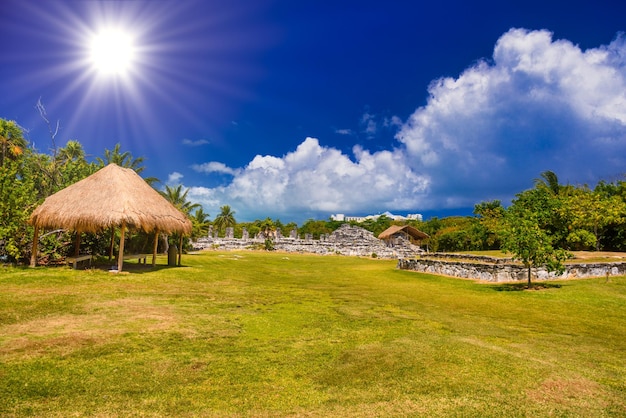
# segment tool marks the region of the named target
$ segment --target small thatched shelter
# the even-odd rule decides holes
[[[31,261],[31,266],[36,266],[38,236],[39,230],[47,228],[62,228],[76,231],[78,236],[83,232],[96,232],[110,228],[121,227],[121,235],[118,260],[118,271],[122,270],[124,250],[124,235],[127,227],[155,234],[153,254],[153,266],[155,262],[159,233],[180,233],[181,237],[191,233],[192,225],[187,217],[162,196],[132,169],[123,168],[115,164],[110,164],[92,175],[50,196],[31,214],[30,222],[35,228]]]
[[[383,232],[379,234],[378,238],[390,244],[394,243],[397,239],[403,239],[409,242],[414,243],[421,245],[421,241],[425,239],[429,238],[429,235],[409,225],[405,225],[401,226],[397,225],[392,225]]]

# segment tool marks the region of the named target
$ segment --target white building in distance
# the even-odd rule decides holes
[[[370,219],[375,221],[381,216],[385,216],[393,220],[399,221],[406,220],[415,220],[422,221],[423,219],[422,214],[408,214],[405,216],[399,215],[395,215],[387,211],[381,214],[362,216],[347,216],[344,214],[334,214],[329,217],[334,221],[347,222],[353,221],[360,223]]]

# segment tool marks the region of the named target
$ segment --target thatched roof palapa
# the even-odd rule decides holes
[[[63,228],[83,232],[97,232],[110,227],[123,225],[149,232],[158,230],[167,233],[178,232],[189,235],[193,226],[188,218],[142,179],[134,170],[121,167],[115,164],[109,164],[94,174],[48,197],[31,215],[30,223],[41,228]]]
[[[148,232],[180,233],[187,236],[192,230],[192,223],[185,215],[162,196],[132,169],[123,168],[115,164],[110,164],[90,176],[50,196],[31,214],[30,222],[35,228],[35,235],[31,265],[36,265],[36,253],[37,231],[41,228],[62,228],[82,232],[95,232],[114,227],[122,227],[122,237],[120,244],[119,271],[122,265],[124,229],[131,228]],[[154,252],[156,256],[156,238]]]
[[[384,240],[390,239],[395,235],[399,233],[405,234],[411,237],[415,240],[422,240],[430,237],[429,235],[409,225],[405,225],[401,226],[397,225],[392,225],[383,232],[379,234],[378,238]]]

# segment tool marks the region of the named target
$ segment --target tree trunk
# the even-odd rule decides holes
[[[530,265],[527,267],[528,271],[528,287],[530,290],[531,286],[531,267]]]
[[[36,267],[37,263],[38,250],[39,230],[39,228],[37,224],[35,224],[34,229],[34,234],[32,247],[31,252],[31,256],[30,267]]]

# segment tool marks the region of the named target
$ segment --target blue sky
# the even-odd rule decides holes
[[[120,142],[123,149],[145,158],[145,174],[190,189],[189,196],[214,217],[222,204],[231,205],[239,221],[270,218],[300,222],[310,218],[327,219],[330,214],[421,213],[428,217],[470,213],[475,203],[498,198],[507,204],[516,193],[530,187],[543,170],[555,171],[563,183],[578,184],[623,179],[626,167],[626,9],[622,1],[530,1],[522,2],[484,1],[330,1],[242,0],[70,1],[3,0],[0,9],[0,117],[17,121],[40,152],[51,147],[47,128],[34,106],[41,99],[51,120],[60,122],[57,145],[78,139],[93,159]],[[133,41],[134,58],[124,74],[103,75],[90,58],[91,39],[106,28],[124,31]]]

